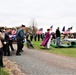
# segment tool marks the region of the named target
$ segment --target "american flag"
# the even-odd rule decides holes
[[[63,26],[62,30],[64,33],[65,29],[65,26]]]
[[[72,30],[73,27],[70,27],[66,30],[68,31]]]
[[[64,34],[69,34],[70,33],[70,29],[71,31],[73,27],[69,27],[65,32],[64,30]]]
[[[50,30],[51,32],[53,28],[53,24],[50,28]]]
[[[43,28],[40,28],[39,31],[43,31]]]
[[[43,32],[43,28],[39,28],[41,29],[37,30],[36,34],[42,34]]]

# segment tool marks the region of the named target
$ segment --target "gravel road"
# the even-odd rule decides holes
[[[7,58],[15,62],[19,65],[19,67],[22,71],[26,73],[26,75],[76,75],[76,58],[72,58],[64,56],[54,54],[46,52],[33,49],[30,49],[24,48],[24,52],[21,53],[21,56],[16,56],[14,51],[13,53],[12,51],[12,56],[8,57]],[[14,48],[16,48],[16,45],[14,45]]]

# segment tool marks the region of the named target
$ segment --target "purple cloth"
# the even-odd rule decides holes
[[[39,46],[46,46],[47,43],[50,38],[50,34],[51,33],[47,32],[43,41],[41,45]]]

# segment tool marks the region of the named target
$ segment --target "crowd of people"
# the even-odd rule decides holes
[[[50,48],[50,44],[52,39],[55,43],[54,39],[55,40],[56,38],[56,45],[60,45],[60,33],[59,26],[56,30],[56,34],[52,33],[50,33],[50,29],[47,29],[47,31],[45,35],[45,37],[41,45],[42,46],[43,46],[49,50]]]
[[[10,49],[11,47],[11,51],[15,51],[14,50],[12,43],[13,42],[12,37],[11,39],[9,35],[11,35],[11,31],[7,28],[8,29],[2,28],[0,31],[0,67],[4,67],[3,62],[3,55],[6,56],[12,56],[10,52]],[[24,41],[23,40],[25,39],[25,35],[24,30],[26,28],[25,25],[22,25],[20,29],[18,30],[16,34],[17,34],[16,37],[17,45],[17,49],[16,54],[17,56],[22,54],[19,53],[22,51]],[[10,46],[10,48],[8,47]]]
[[[50,46],[51,42],[52,42],[57,45],[61,45],[60,44],[61,35],[59,27],[57,28],[55,34],[54,32],[50,33],[51,30],[49,29],[46,30],[48,31],[44,34],[45,33],[39,34],[34,34],[30,33],[29,35],[29,33],[25,33],[24,31],[26,28],[26,26],[25,25],[21,25],[21,26],[16,32],[12,30],[11,30],[8,28],[4,29],[6,28],[2,28],[0,31],[0,67],[4,67],[3,62],[3,55],[6,56],[12,56],[10,50],[11,48],[11,51],[15,51],[15,50],[12,44],[13,44],[13,40],[11,36],[12,34],[16,34],[15,38],[13,39],[16,40],[17,44],[17,46],[16,55],[19,56],[22,54],[20,53],[24,51],[22,50],[24,45],[24,42],[27,41],[27,47],[30,48],[29,46],[31,46],[33,49],[34,47],[31,42],[31,41],[35,40],[33,41],[38,41],[42,40],[42,42],[40,46],[43,46],[49,50],[50,48]],[[74,38],[76,37],[76,35],[74,35],[72,34],[67,36],[70,38],[70,35],[73,39]],[[63,38],[67,37],[66,36],[65,34]],[[28,38],[29,36],[29,40]]]
[[[40,46],[44,46],[45,48],[49,50],[50,48],[50,44],[53,44],[51,43],[58,45],[56,46],[60,46],[60,41],[65,38],[72,38],[72,39],[76,38],[76,33],[72,33],[66,34],[60,32],[60,28],[58,26],[55,32],[52,32],[50,33],[51,30],[49,29],[47,29],[47,33],[46,31],[44,39]]]

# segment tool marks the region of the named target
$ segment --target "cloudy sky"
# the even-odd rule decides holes
[[[58,26],[60,27],[60,30],[62,30],[62,27],[65,26],[67,30],[67,28],[73,26],[73,29],[71,30],[76,31],[76,0],[0,0],[0,26],[4,26],[11,27],[20,26],[21,24],[25,24],[27,26],[31,25],[31,22],[33,18],[36,22],[38,28],[39,28],[43,27],[44,29],[44,31],[52,25],[53,25],[53,30],[55,31]]]

